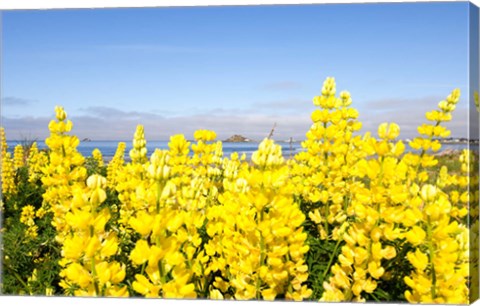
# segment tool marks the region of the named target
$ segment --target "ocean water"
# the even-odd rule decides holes
[[[81,142],[77,148],[78,151],[85,157],[90,156],[93,150],[97,148],[101,151],[103,156],[106,160],[110,160],[114,155],[119,141],[91,141],[87,142]],[[252,153],[258,149],[259,142],[232,143],[228,142],[222,142],[224,157],[229,157],[232,153],[237,152],[241,155],[241,154],[245,153],[248,159],[251,157]],[[301,146],[301,142],[292,142],[292,145],[288,142],[277,142],[277,144],[281,145],[283,156],[286,158],[290,157],[303,150]],[[168,149],[168,141],[147,141],[147,151],[148,157],[156,148],[163,149]],[[442,144],[442,150],[460,150],[465,149],[469,146],[464,143],[452,144]],[[14,141],[7,141],[7,145],[9,146],[9,151],[12,152],[14,147],[22,142]],[[132,148],[132,143],[131,142],[125,142],[126,144],[125,158],[128,158],[128,153]],[[40,149],[47,147],[44,142],[41,141],[36,143]],[[406,144],[406,151],[409,151],[409,146]]]
[[[97,148],[101,151],[104,158],[108,160],[114,156],[119,141],[90,141],[88,142],[81,142],[77,148],[78,151],[84,156],[91,156],[92,151]],[[223,142],[222,146],[224,157],[229,157],[233,152],[238,152],[241,156],[244,152],[249,159],[252,153],[258,149],[259,143],[255,142],[235,143],[227,142]],[[291,145],[287,142],[278,142],[276,143],[282,146],[282,152],[285,157],[295,154],[302,149],[300,142],[293,142]],[[151,153],[153,153],[156,148],[161,149],[168,149],[168,141],[147,141],[147,153],[149,157]],[[9,146],[9,151],[12,152],[14,147],[21,142],[14,141],[7,141],[7,145]],[[128,153],[132,148],[132,144],[131,141],[126,143],[125,157],[128,158]],[[45,142],[41,141],[36,143],[40,150],[41,149],[46,148]]]

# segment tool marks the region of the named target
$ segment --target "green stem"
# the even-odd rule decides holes
[[[259,266],[261,267],[265,265],[266,255],[265,243],[264,238],[261,232],[260,230],[260,262]],[[262,279],[261,281],[260,273],[257,272],[256,287],[256,297],[258,301],[261,297],[260,289],[262,284]],[[261,217],[261,222],[263,219],[263,210],[262,208]],[[258,225],[258,220],[257,222],[257,227]]]
[[[338,239],[337,243],[336,244],[333,252],[331,256],[330,257],[329,261],[325,270],[322,276],[322,280],[324,280],[326,276],[330,269],[330,267],[333,261],[334,257],[336,257],[336,254],[338,250],[338,248],[342,240],[343,239]]]
[[[25,288],[25,289],[31,293],[28,284],[23,281],[16,271],[13,270],[10,266],[6,265],[4,266],[11,271],[15,277]]]
[[[95,266],[95,261],[93,257],[91,260],[91,268],[93,281],[95,290],[96,296],[99,296],[100,291],[99,291],[97,279],[95,278],[97,278]]]
[[[329,213],[329,202],[328,199],[326,204],[325,202],[326,207],[325,214],[325,230],[327,239],[328,239],[329,233],[329,225],[328,221]],[[329,168],[328,167],[328,152],[325,151],[325,147],[324,149],[324,159],[325,167]],[[327,127],[327,123],[325,121],[323,124],[325,131]],[[330,140],[326,139],[325,140],[326,143],[328,141],[330,144]]]
[[[156,184],[157,188],[156,206],[156,213],[158,214],[160,211],[160,200],[161,194],[163,190],[164,186],[158,180]]]
[[[433,241],[431,223],[430,219],[428,216],[427,223],[427,236],[428,242],[429,256],[429,260],[431,267],[432,280],[431,293],[432,300],[436,299],[436,275],[434,263],[433,264],[434,250]]]

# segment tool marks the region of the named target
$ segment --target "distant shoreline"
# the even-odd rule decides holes
[[[478,139],[466,140],[448,140],[436,139],[442,144],[460,144],[458,145],[467,144],[479,144],[480,142]],[[80,143],[85,143],[108,142],[120,143],[119,142],[131,143],[133,139],[125,140],[100,140],[90,139],[86,141],[81,140]],[[249,141],[237,141],[239,142],[234,141],[216,140],[212,142],[220,141],[226,143],[261,143],[262,140],[255,140],[249,139]],[[294,141],[286,140],[278,140],[272,139],[277,143],[300,143],[306,140],[292,140]],[[25,142],[25,140],[7,140],[7,143],[16,143],[21,144]],[[147,142],[168,142],[171,140],[167,139],[165,140],[147,140]],[[413,140],[408,138],[406,139],[401,139],[402,141],[407,142]],[[45,141],[32,140],[32,142],[42,143]],[[194,140],[186,140],[189,142],[197,142]]]

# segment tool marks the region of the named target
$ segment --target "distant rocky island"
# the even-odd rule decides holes
[[[241,135],[236,134],[230,137],[223,141],[226,142],[251,142],[252,140]]]

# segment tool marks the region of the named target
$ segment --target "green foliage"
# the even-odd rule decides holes
[[[33,183],[28,182],[28,170],[25,166],[17,170],[15,180],[18,187],[18,192],[15,196],[3,197],[4,202],[2,239],[3,243],[3,277],[2,294],[32,294],[45,295],[47,288],[53,292],[60,292],[60,288],[55,285],[59,282],[58,274],[60,270],[58,263],[60,256],[60,248],[55,239],[55,231],[51,224],[51,215],[47,214],[41,218],[36,218],[35,224],[38,228],[38,236],[34,238],[24,235],[28,226],[20,222],[22,208],[27,205],[33,205],[37,211],[41,206],[43,190],[39,182]],[[31,277],[35,270],[36,277]]]

